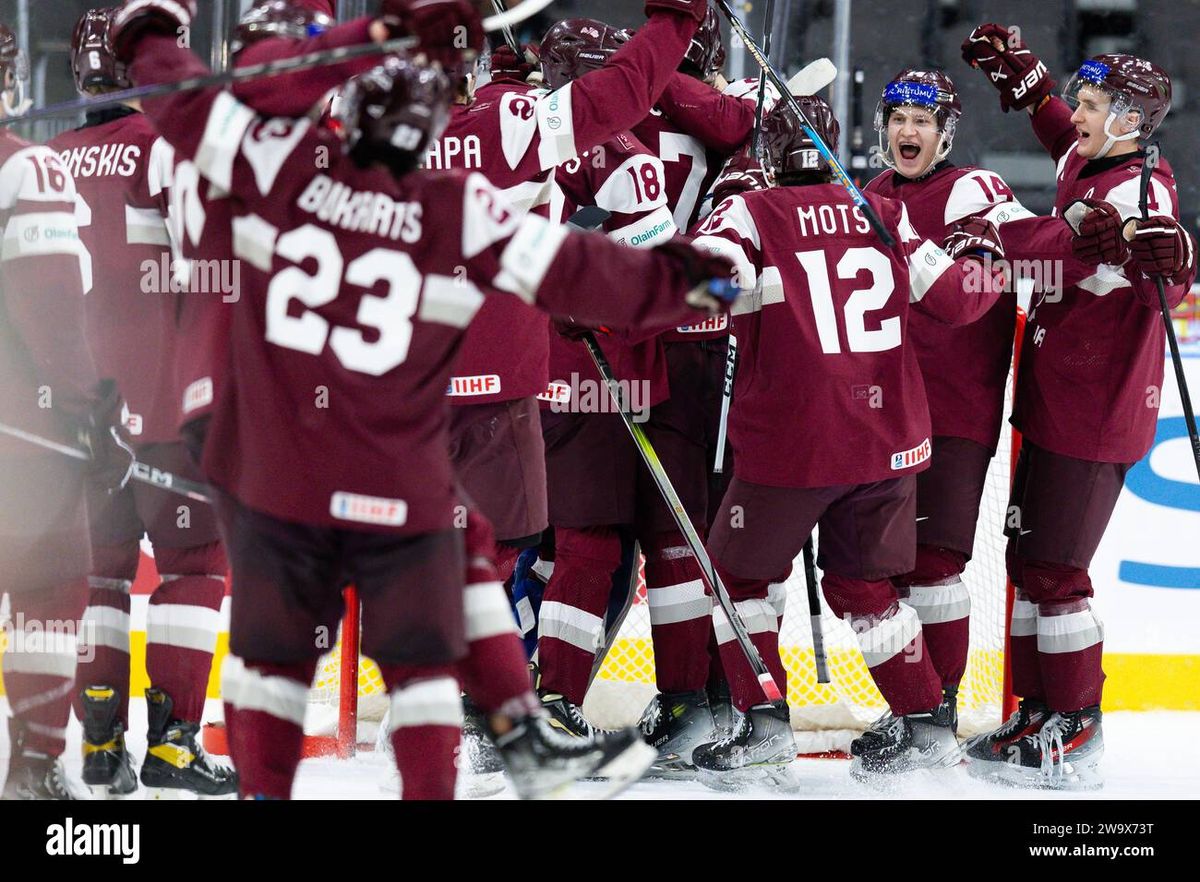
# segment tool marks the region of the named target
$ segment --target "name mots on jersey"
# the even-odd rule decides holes
[[[870,232],[870,225],[859,207],[847,204],[824,204],[803,206],[796,209],[800,232],[803,236],[865,234]]]
[[[314,178],[297,200],[298,207],[324,222],[348,231],[368,234],[414,244],[420,240],[423,233],[422,220],[423,208],[419,202],[398,202],[383,194],[371,191],[357,191],[322,174]]]
[[[103,177],[113,175],[132,177],[136,172],[142,151],[136,144],[117,144],[82,146],[64,151],[59,156],[73,178],[88,177]]]

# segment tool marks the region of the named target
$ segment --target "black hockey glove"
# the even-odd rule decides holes
[[[1129,253],[1133,262],[1147,276],[1159,275],[1169,284],[1181,284],[1187,282],[1195,262],[1195,245],[1189,233],[1175,219],[1165,216],[1153,216],[1144,220],[1132,219],[1124,225],[1123,238],[1129,242]]]
[[[79,441],[91,454],[89,478],[110,494],[124,488],[132,475],[135,457],[121,423],[123,403],[115,382],[111,378],[100,381],[95,391],[96,401],[87,417],[86,421],[79,429]]]
[[[1005,254],[1003,244],[997,228],[988,220],[979,216],[968,218],[957,223],[941,246],[952,259],[973,258],[981,260],[988,258],[994,261],[1004,260]]]

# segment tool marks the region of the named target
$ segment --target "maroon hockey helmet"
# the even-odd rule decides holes
[[[87,10],[77,22],[71,41],[71,65],[77,88],[82,93],[108,89],[126,89],[133,86],[126,73],[126,66],[117,60],[113,51],[111,35],[112,22],[120,7]]]
[[[1112,142],[1150,136],[1156,130],[1170,110],[1172,95],[1171,80],[1164,70],[1152,62],[1127,54],[1102,54],[1084,62],[1063,88],[1063,97],[1073,107],[1077,105],[1079,89],[1086,87],[1098,88],[1111,97],[1110,119],[1104,128]],[[1131,112],[1137,115],[1136,131],[1123,136],[1115,135],[1108,130],[1113,118],[1120,118]],[[1103,156],[1111,146],[1110,142],[1098,156]]]
[[[681,71],[689,75],[707,81],[722,69],[725,58],[725,53],[720,26],[720,21],[715,10],[710,6],[704,21],[697,29],[691,40],[680,67]]]
[[[2,93],[0,93],[0,109],[5,117],[13,117],[23,115],[33,102],[26,97],[30,78],[30,70],[27,55],[20,49],[15,33],[8,27],[0,22],[0,77],[2,77]]]
[[[934,113],[941,136],[933,162],[935,164],[946,158],[951,151],[958,121],[962,113],[962,105],[953,81],[943,70],[903,68],[885,87],[876,108],[874,126],[878,135],[881,157],[890,167],[896,168],[891,156],[887,132],[889,119],[893,110],[901,106],[925,108]]]
[[[766,164],[777,180],[790,175],[828,173],[828,165],[788,103],[780,102],[765,118],[763,124],[763,141],[766,151]],[[816,96],[795,96],[813,129],[833,152],[837,152],[840,136],[840,126],[829,105],[824,99]]]
[[[287,0],[259,0],[243,15],[234,29],[230,48],[233,55],[237,55],[247,46],[260,40],[278,37],[293,39],[305,39],[318,35],[335,24],[334,20],[325,14]]]
[[[555,90],[591,71],[601,68],[630,38],[630,33],[592,19],[569,19],[557,23],[548,30],[541,43],[541,63],[545,82],[548,88]]]
[[[418,166],[431,143],[439,138],[449,121],[454,88],[449,78],[440,70],[392,55],[379,66],[349,81],[342,90],[332,116],[333,122],[344,134],[348,151],[361,163],[384,162],[397,174],[404,174]]]

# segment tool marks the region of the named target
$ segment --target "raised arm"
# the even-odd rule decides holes
[[[658,102],[659,108],[675,123],[710,149],[724,154],[732,153],[744,144],[752,133],[755,115],[755,103],[742,98],[721,93],[710,86],[684,74],[675,73]]]

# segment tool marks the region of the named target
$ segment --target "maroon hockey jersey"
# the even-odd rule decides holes
[[[231,196],[234,255],[244,262],[242,300],[233,312],[226,388],[218,398],[205,450],[205,469],[212,481],[247,506],[278,518],[310,524],[411,534],[450,528],[455,497],[444,403],[453,358],[467,327],[488,294],[519,297],[585,320],[634,328],[679,320],[689,314],[682,298],[689,284],[675,261],[664,255],[619,247],[598,237],[570,237],[565,229],[513,210],[481,174],[411,174],[397,181],[383,168],[360,169],[340,152],[336,138],[305,120],[262,119],[227,93],[206,89],[147,101],[147,109],[165,138],[214,185]],[[141,38],[131,74],[139,84],[205,73],[205,66],[165,35]],[[640,296],[605,301],[604,291],[638,278]],[[331,165],[314,173],[310,158],[326,147]]]
[[[167,225],[168,185],[173,169],[173,152],[143,114],[124,107],[90,116],[86,126],[62,134],[48,142],[75,179],[77,214],[84,255],[84,285],[90,289],[85,304],[87,335],[99,375],[114,378],[126,404],[125,426],[135,443],[169,442],[178,438],[175,388],[170,367],[174,361],[174,329],[169,317],[176,307],[171,289],[171,251]]]
[[[92,404],[97,375],[84,333],[84,302],[81,263],[82,252],[75,213],[75,187],[71,177],[55,153],[47,147],[26,144],[5,128],[0,131],[0,226],[3,230],[3,248],[0,254],[0,422],[64,443],[76,444],[75,431]],[[24,458],[48,454],[25,442],[0,434],[0,454]]]
[[[729,257],[737,266],[739,283],[754,294],[745,294],[733,308],[740,356],[728,428],[738,478],[772,486],[807,487],[865,484],[927,469],[932,447],[928,409],[915,351],[907,342],[909,303],[919,301],[950,323],[974,321],[994,304],[997,294],[964,284],[968,261],[953,262],[941,248],[914,232],[903,204],[868,193],[867,198],[897,242],[890,250],[874,235],[863,214],[838,185],[826,184],[751,192],[725,200],[700,227],[697,244]]]
[[[482,172],[519,211],[548,207],[553,193],[551,170],[632,127],[645,115],[666,86],[682,58],[696,27],[693,19],[676,15],[655,13],[604,66],[553,92],[501,81],[480,87],[471,106],[458,106],[442,139],[431,149],[425,165],[431,169],[468,169]],[[465,404],[512,400],[546,393],[549,376],[549,327],[545,317],[509,298],[492,298],[472,324],[455,370],[452,403]]]
[[[1130,263],[1120,266],[1082,264],[1071,256],[1071,229],[1059,218],[1068,205],[1079,198],[1108,201],[1125,219],[1140,217],[1139,197],[1142,156],[1137,153],[1088,162],[1078,155],[1069,106],[1055,97],[1033,116],[1034,132],[1057,163],[1058,188],[1053,218],[1012,219],[999,226],[1009,258],[1062,262],[1062,289],[1037,293],[1027,322],[1020,363],[1013,422],[1033,443],[1056,453],[1092,461],[1131,463],[1146,455],[1156,434],[1159,394],[1164,378],[1165,335],[1155,282]],[[1179,216],[1178,195],[1171,167],[1163,160],[1152,175],[1148,204],[1150,215]],[[1183,300],[1195,276],[1195,267],[1187,284],[1166,285],[1167,301],[1172,308]],[[1004,207],[990,212],[999,221]]]
[[[177,340],[173,375],[177,420],[182,425],[211,415],[223,376],[231,316],[240,298],[239,292],[218,291],[210,280],[233,281],[232,270],[241,266],[232,261],[231,209],[226,194],[202,179],[194,164],[188,158],[178,158],[172,178],[170,215],[179,284],[189,289],[177,297],[171,313]],[[286,75],[241,81],[233,89],[238,99],[263,115],[297,117],[307,114],[322,97],[349,78],[378,64],[378,57],[366,57]],[[250,44],[235,60],[238,67],[269,62],[317,51],[369,42],[368,26],[371,19],[363,18],[338,26],[307,41],[273,37]],[[306,0],[306,5],[318,11],[328,11],[326,0]]]
[[[981,319],[968,325],[953,328],[917,308],[909,315],[908,334],[922,371],[934,435],[965,438],[995,450],[1003,420],[1005,390],[1010,370],[1016,313],[1016,294],[1002,296]],[[915,230],[921,237],[942,243],[957,221],[986,212],[998,204],[1016,203],[1011,190],[997,174],[972,167],[956,167],[947,162],[925,177],[914,182],[889,169],[868,183],[865,190],[904,202]]]

